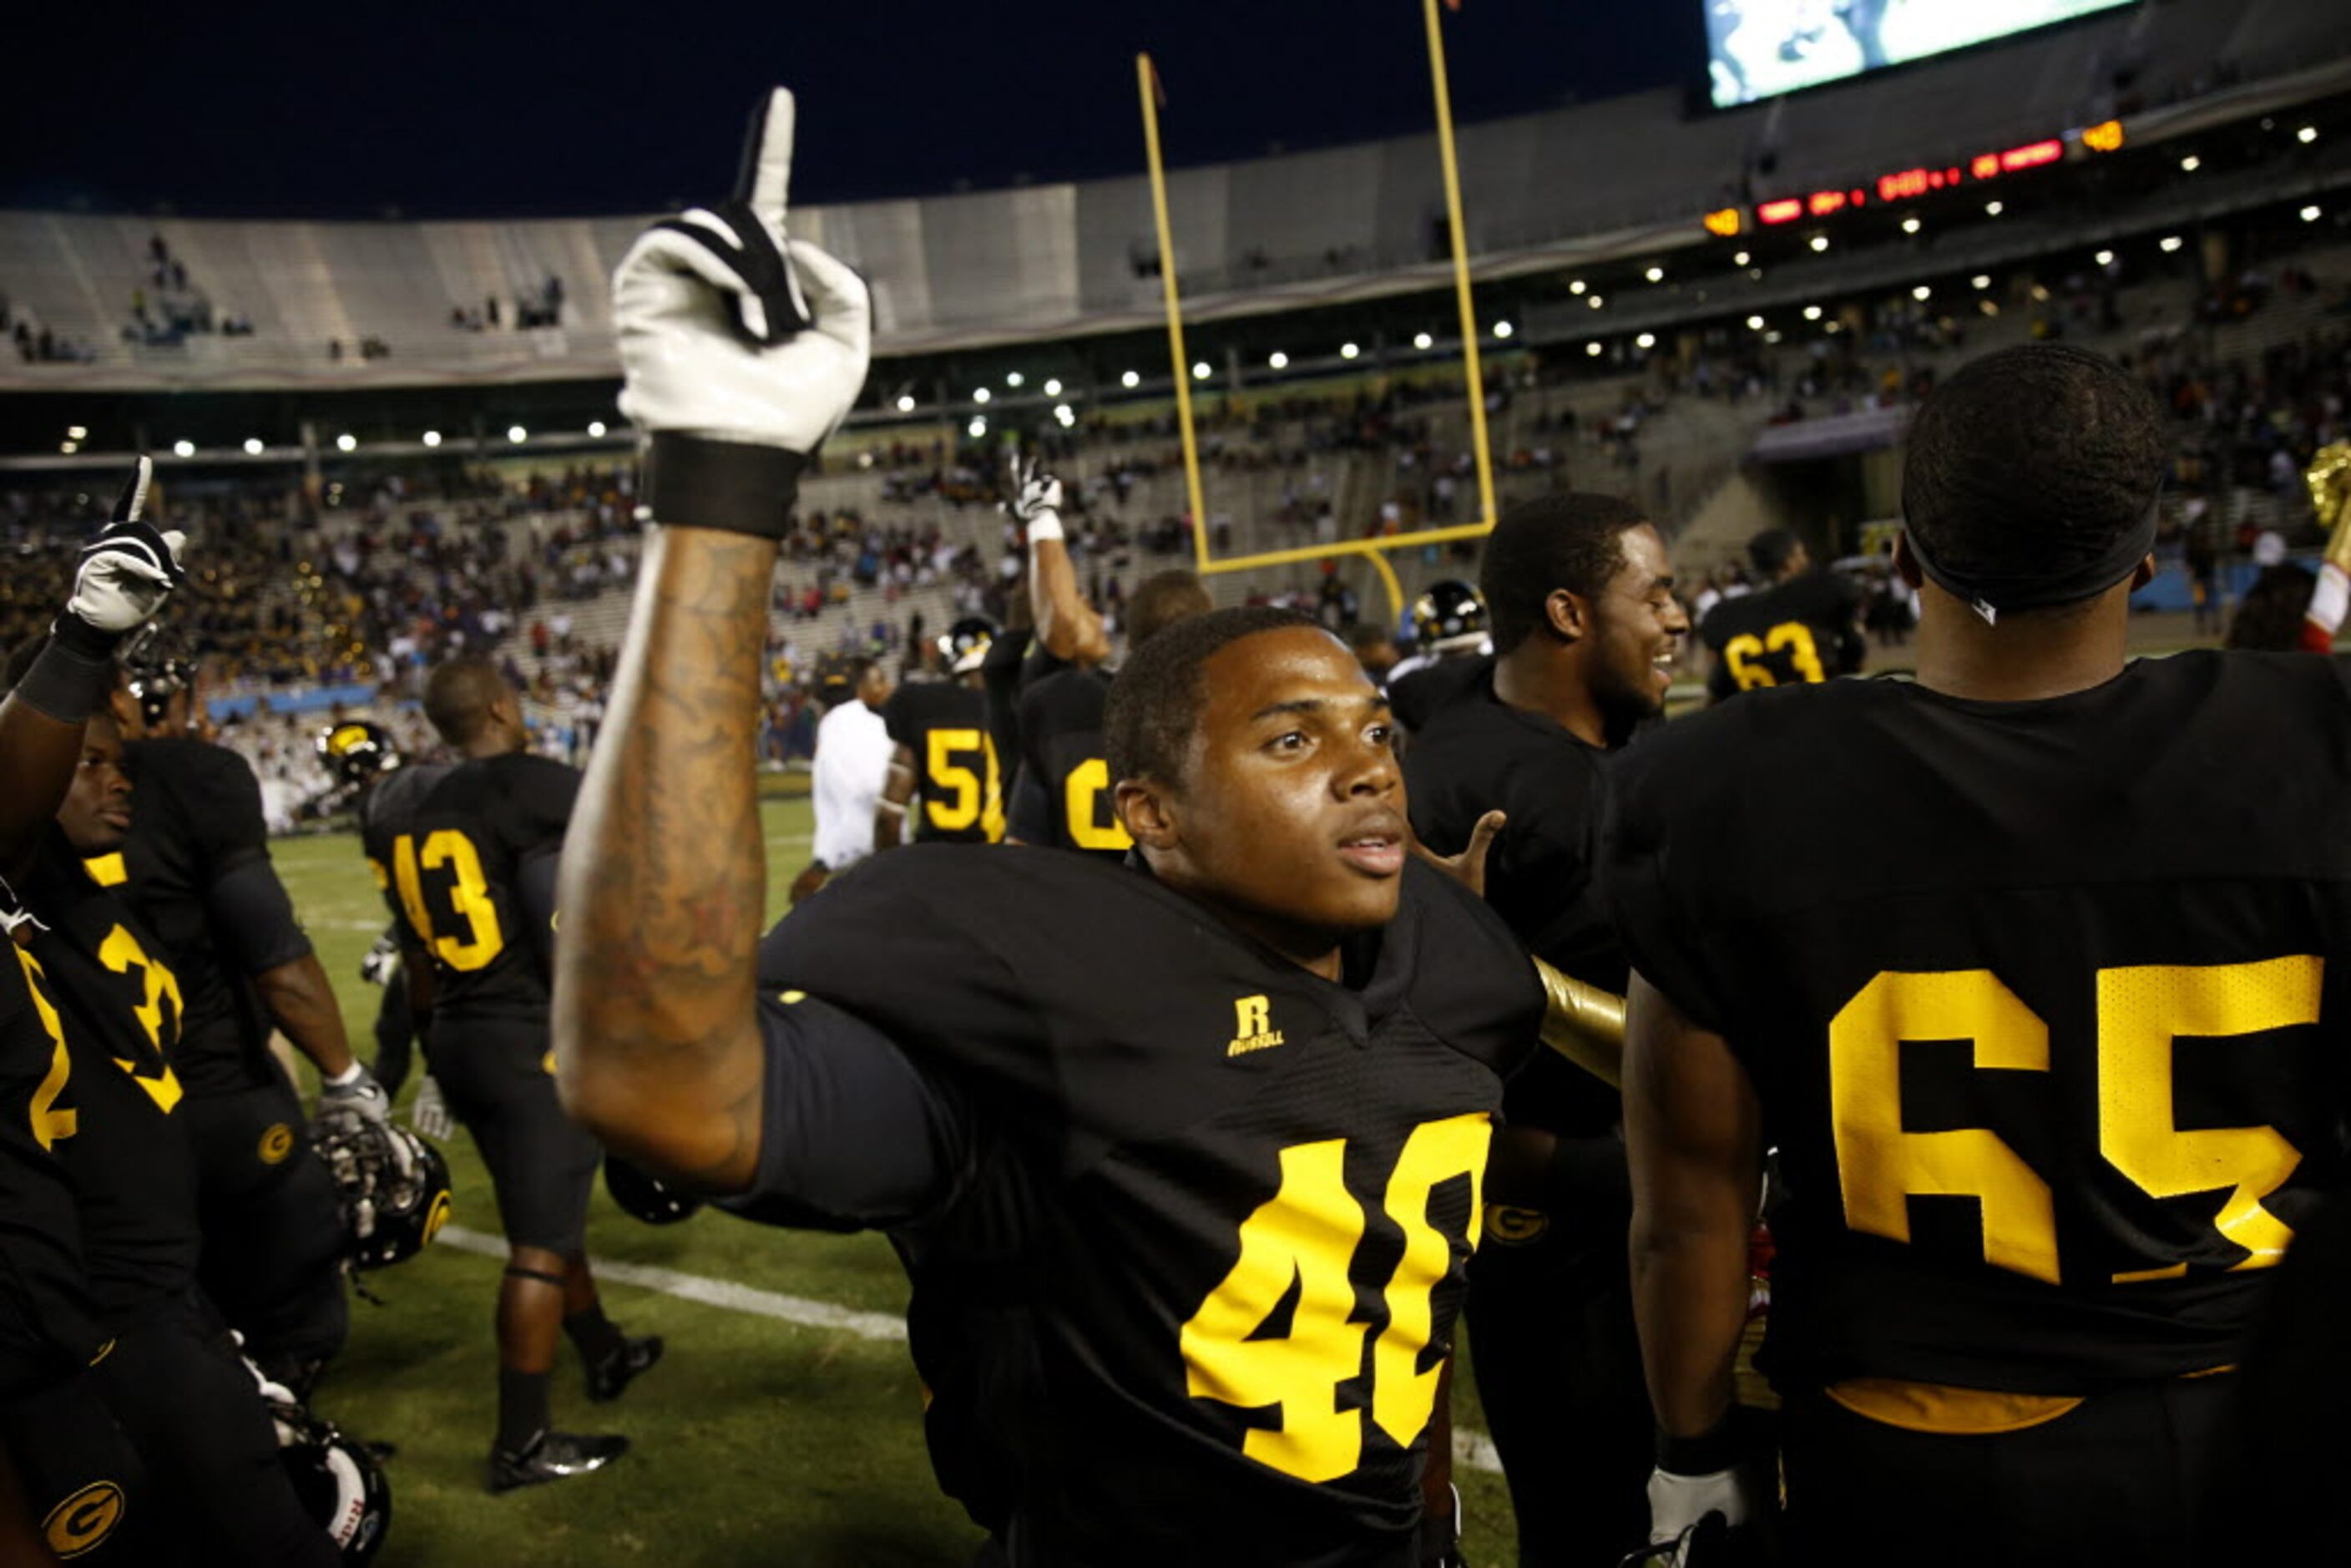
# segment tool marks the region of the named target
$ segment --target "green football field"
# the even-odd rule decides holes
[[[873,1336],[870,1319],[853,1328],[807,1326],[772,1315],[775,1296],[895,1317],[908,1294],[893,1254],[878,1236],[837,1237],[758,1228],[708,1211],[675,1228],[648,1228],[618,1212],[599,1186],[589,1228],[593,1258],[667,1271],[651,1286],[606,1281],[607,1310],[631,1333],[664,1335],[667,1357],[616,1406],[589,1406],[568,1348],[558,1375],[554,1416],[570,1429],[627,1433],[633,1451],[606,1472],[491,1499],[482,1489],[482,1469],[494,1419],[496,1363],[490,1325],[499,1260],[445,1240],[413,1260],[366,1279],[386,1304],[353,1299],[350,1345],[319,1386],[315,1406],[358,1436],[393,1442],[394,1523],[379,1562],[390,1568],[475,1564],[841,1565],[964,1564],[980,1540],[958,1507],[937,1491],[921,1440],[921,1391],[903,1343]],[[278,841],[273,857],[337,988],[355,1048],[370,1056],[380,991],[358,979],[360,958],[388,918],[351,835]],[[1498,1473],[1459,1467],[1470,1561],[1502,1565],[1516,1557],[1506,1492]],[[789,878],[808,859],[810,812],[804,799],[766,802],[770,910],[779,914]],[[455,1228],[495,1239],[498,1228],[486,1176],[462,1132],[444,1145],[455,1178]],[[1455,1408],[1464,1428],[1481,1427],[1465,1369]]]

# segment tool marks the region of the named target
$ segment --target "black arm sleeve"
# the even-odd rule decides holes
[[[240,858],[214,878],[204,893],[205,908],[213,929],[228,950],[228,956],[244,975],[256,976],[312,954],[312,944],[298,924],[291,902],[267,858]]]
[[[524,858],[517,871],[517,895],[527,927],[543,973],[551,976],[552,968],[559,856],[551,845],[548,850]]]
[[[765,1223],[828,1229],[893,1227],[935,1213],[952,1200],[973,1163],[974,1124],[962,1097],[939,1079],[923,1071],[885,1036],[839,1009],[796,991],[763,993],[760,1009],[765,1060],[760,1160],[752,1189],[722,1204],[732,1213]]]

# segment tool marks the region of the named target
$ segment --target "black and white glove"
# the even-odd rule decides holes
[[[421,1136],[444,1142],[455,1134],[455,1124],[435,1079],[428,1073],[422,1080],[410,1113],[410,1124]]]
[[[848,413],[863,382],[871,353],[871,303],[866,285],[850,267],[810,244],[786,237],[785,222],[794,131],[794,99],[777,88],[754,117],[734,198],[714,208],[692,208],[647,230],[636,239],[613,277],[613,309],[625,382],[619,406],[649,436],[647,500],[656,521],[780,538],[807,460]]]
[[[1059,511],[1063,502],[1062,485],[1057,476],[1045,470],[1037,457],[1015,455],[1010,461],[1009,481],[1011,496],[1004,504],[1005,511],[1023,527],[1029,543],[1064,538]]]
[[[109,656],[122,639],[152,618],[172,589],[185,580],[177,556],[185,536],[178,530],[160,531],[141,518],[152,483],[152,461],[142,455],[115,505],[110,525],[80,550],[72,592],[52,632],[57,639],[78,652],[96,656]]]
[[[1653,1548],[1675,1542],[1680,1547],[1667,1561],[1683,1564],[1702,1538],[1717,1531],[1740,1536],[1765,1524],[1771,1513],[1768,1463],[1750,1439],[1747,1426],[1735,1409],[1714,1431],[1696,1438],[1660,1437],[1657,1465],[1647,1484]],[[1717,1515],[1720,1524],[1699,1528]]]
[[[360,967],[360,976],[363,982],[381,987],[389,987],[399,979],[402,957],[398,941],[393,932],[386,931],[380,936],[363,956]]]
[[[388,1120],[390,1103],[388,1094],[365,1065],[355,1061],[340,1078],[321,1078],[319,1110],[348,1109],[380,1125]]]

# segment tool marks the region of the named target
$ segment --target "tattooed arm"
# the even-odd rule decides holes
[[[765,852],[758,821],[755,748],[767,597],[778,549],[774,541],[716,529],[669,527],[649,537],[631,629],[604,733],[581,787],[562,862],[554,1006],[559,1088],[570,1114],[622,1153],[713,1190],[736,1191],[749,1186],[758,1165],[763,1061],[755,1003],[755,956],[765,904]]]

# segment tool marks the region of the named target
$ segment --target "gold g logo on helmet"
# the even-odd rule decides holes
[[[429,1245],[450,1218],[454,1206],[453,1195],[444,1188],[436,1195],[428,1211],[423,1228],[423,1245]]]
[[[122,1489],[110,1480],[89,1483],[57,1504],[45,1518],[42,1528],[47,1545],[59,1559],[71,1559],[97,1548],[118,1525],[128,1506]]]

